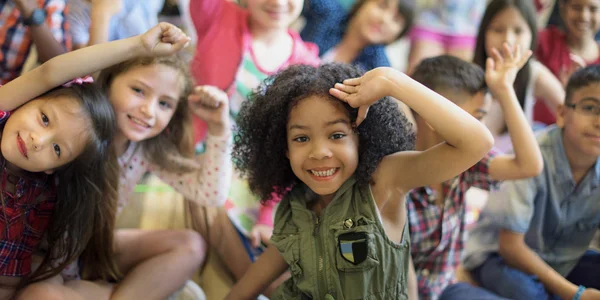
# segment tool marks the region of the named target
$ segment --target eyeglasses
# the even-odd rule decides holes
[[[600,116],[600,103],[596,101],[591,100],[585,101],[585,100],[575,104],[567,103],[565,105],[566,107],[574,109],[576,112],[586,116],[591,116],[589,117],[596,116],[594,117]]]

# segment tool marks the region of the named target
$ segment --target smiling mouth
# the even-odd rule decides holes
[[[313,176],[327,178],[325,177],[329,177],[335,174],[339,168],[329,168],[331,169],[319,170],[309,170],[309,171]]]
[[[21,138],[19,134],[17,136],[17,143],[19,151],[25,158],[28,158],[28,153],[26,145],[22,138]]]
[[[130,120],[136,124],[137,124],[143,127],[149,128],[152,126],[147,123],[130,115],[127,115],[127,116]]]

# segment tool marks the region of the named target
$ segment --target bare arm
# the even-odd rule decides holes
[[[89,31],[89,37],[88,46],[108,42],[109,40],[109,25],[112,17],[122,9],[121,0],[93,0],[91,10],[91,23]]]
[[[513,85],[517,73],[531,55],[531,50],[521,56],[519,47],[511,48],[505,43],[502,55],[495,49],[486,63],[486,82],[495,98],[500,104],[513,146],[515,155],[498,155],[490,162],[489,173],[491,178],[502,181],[537,176],[543,170],[543,161],[540,149],[530,126],[519,104]]]
[[[535,63],[537,64],[532,64],[532,68],[536,68],[536,75],[534,86],[534,95],[536,98],[540,98],[544,100],[550,110],[555,114],[557,110],[558,105],[564,104],[565,95],[565,91],[560,81],[552,74],[550,70],[540,63]]]
[[[330,92],[338,98],[349,103],[352,107],[360,107],[357,123],[361,121],[361,116],[365,117],[368,106],[384,96],[391,96],[401,101],[410,107],[426,120],[431,127],[446,141],[425,151],[407,151],[395,153],[385,157],[379,165],[374,175],[376,181],[380,180],[384,182],[383,186],[396,189],[400,189],[405,192],[415,187],[442,182],[453,177],[467,169],[481,159],[491,148],[493,144],[493,138],[485,126],[455,104],[429,89],[402,73],[390,68],[378,68],[366,73],[363,77],[344,81],[344,84],[337,84]],[[398,170],[408,170],[405,172],[398,172]]]
[[[0,88],[0,110],[11,111],[32,99],[74,78],[84,76],[120,62],[142,55],[154,55],[159,56],[172,54],[184,47],[189,38],[173,25],[166,23],[161,23],[144,34],[130,38],[84,48],[55,57],[38,67],[13,80]]]
[[[33,26],[29,26],[32,41],[36,45],[36,49],[38,54],[38,60],[42,63],[56,56],[66,52],[66,48],[61,42],[57,41],[46,21],[41,24]],[[14,0],[20,12],[23,19],[29,18],[33,14],[34,9],[38,8],[37,3],[39,1],[31,0]],[[63,12],[55,12],[61,14]]]
[[[277,278],[283,274],[289,267],[277,249],[273,246],[269,246],[266,251],[262,254],[256,262],[252,264],[248,270],[240,280],[234,286],[226,298],[227,299],[235,300],[244,299],[254,299],[272,283]]]
[[[418,300],[418,284],[414,267],[412,259],[412,256],[409,256],[409,266],[407,282],[408,284],[408,299],[413,300]]]

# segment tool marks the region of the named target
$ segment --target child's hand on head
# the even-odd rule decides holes
[[[273,233],[273,227],[267,225],[261,224],[256,224],[252,229],[250,236],[252,245],[255,249],[259,247],[261,242],[268,246],[270,242],[271,237]]]
[[[171,24],[165,22],[161,22],[140,36],[143,47],[148,55],[157,56],[165,56],[173,54],[185,47],[189,43],[190,39],[181,29]]]
[[[99,12],[112,16],[116,14],[121,11],[122,7],[122,0],[90,0],[92,7],[91,9],[93,13],[95,12]]]
[[[525,64],[532,54],[532,50],[528,50],[524,53],[522,53],[519,45],[511,46],[504,42],[501,54],[498,49],[494,48],[492,50],[491,56],[487,59],[486,64],[485,77],[486,83],[492,93],[495,93],[512,87],[518,72]]]
[[[197,86],[188,98],[188,102],[191,109],[194,114],[208,123],[208,131],[213,135],[220,136],[229,130],[229,110],[228,103],[229,99],[227,94],[219,88],[212,86]]]
[[[581,56],[571,53],[569,55],[570,62],[569,66],[565,68],[561,68],[559,76],[560,77],[559,79],[565,88],[567,84],[569,79],[573,73],[574,73],[578,70],[585,67],[587,64]]]
[[[388,78],[398,72],[391,68],[387,67],[380,67],[365,73],[362,77],[343,80],[343,83],[336,83],[334,87],[330,89],[330,94],[343,101],[355,108],[360,107],[356,121],[357,127],[366,118],[369,106],[384,97],[390,95],[390,86],[394,84]]]

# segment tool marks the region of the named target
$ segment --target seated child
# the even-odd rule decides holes
[[[600,113],[600,66],[587,66],[573,74],[567,85],[565,105],[558,108],[557,126],[551,128],[538,139],[545,165],[543,172],[534,178],[504,182],[497,193],[492,193],[477,225],[470,234],[463,261],[465,267],[482,287],[502,297],[514,299],[600,299],[600,256],[598,252],[588,250],[590,243],[600,224]],[[456,299],[481,299],[476,292],[460,294]]]
[[[488,152],[483,159],[467,170],[450,180],[415,189],[410,192],[407,199],[412,255],[418,282],[419,299],[437,299],[446,286],[456,282],[456,272],[467,236],[466,203],[466,191],[472,187],[488,190],[495,188],[498,181],[531,177],[541,173],[543,163],[539,149],[532,131],[519,104],[512,84],[518,71],[531,55],[531,50],[522,55],[517,47],[509,47],[506,43],[503,49],[495,49],[493,58],[489,58],[485,73],[479,66],[451,56],[442,56],[425,59],[416,67],[413,78],[449,99],[477,119],[484,117],[489,107],[490,98],[486,94],[486,85],[504,112],[510,136],[515,148],[515,154],[502,155],[495,150]],[[427,121],[415,114],[417,127],[416,150],[423,150],[433,147],[444,141],[442,137],[428,125]]]
[[[229,299],[249,299],[257,295],[288,268],[292,276],[276,292],[272,299],[366,299],[407,299],[410,258],[406,217],[405,194],[413,188],[452,178],[477,162],[491,148],[492,138],[485,126],[457,106],[402,73],[390,68],[377,68],[362,75],[356,68],[342,64],[327,64],[319,67],[293,66],[268,79],[242,107],[238,120],[239,136],[234,145],[234,157],[240,169],[248,176],[250,188],[263,199],[268,199],[274,188],[294,187],[282,200],[277,211],[271,244],[230,292]],[[414,136],[407,120],[397,109],[397,103],[387,96],[399,99],[423,117],[444,139],[438,146],[422,151],[413,151]]]

